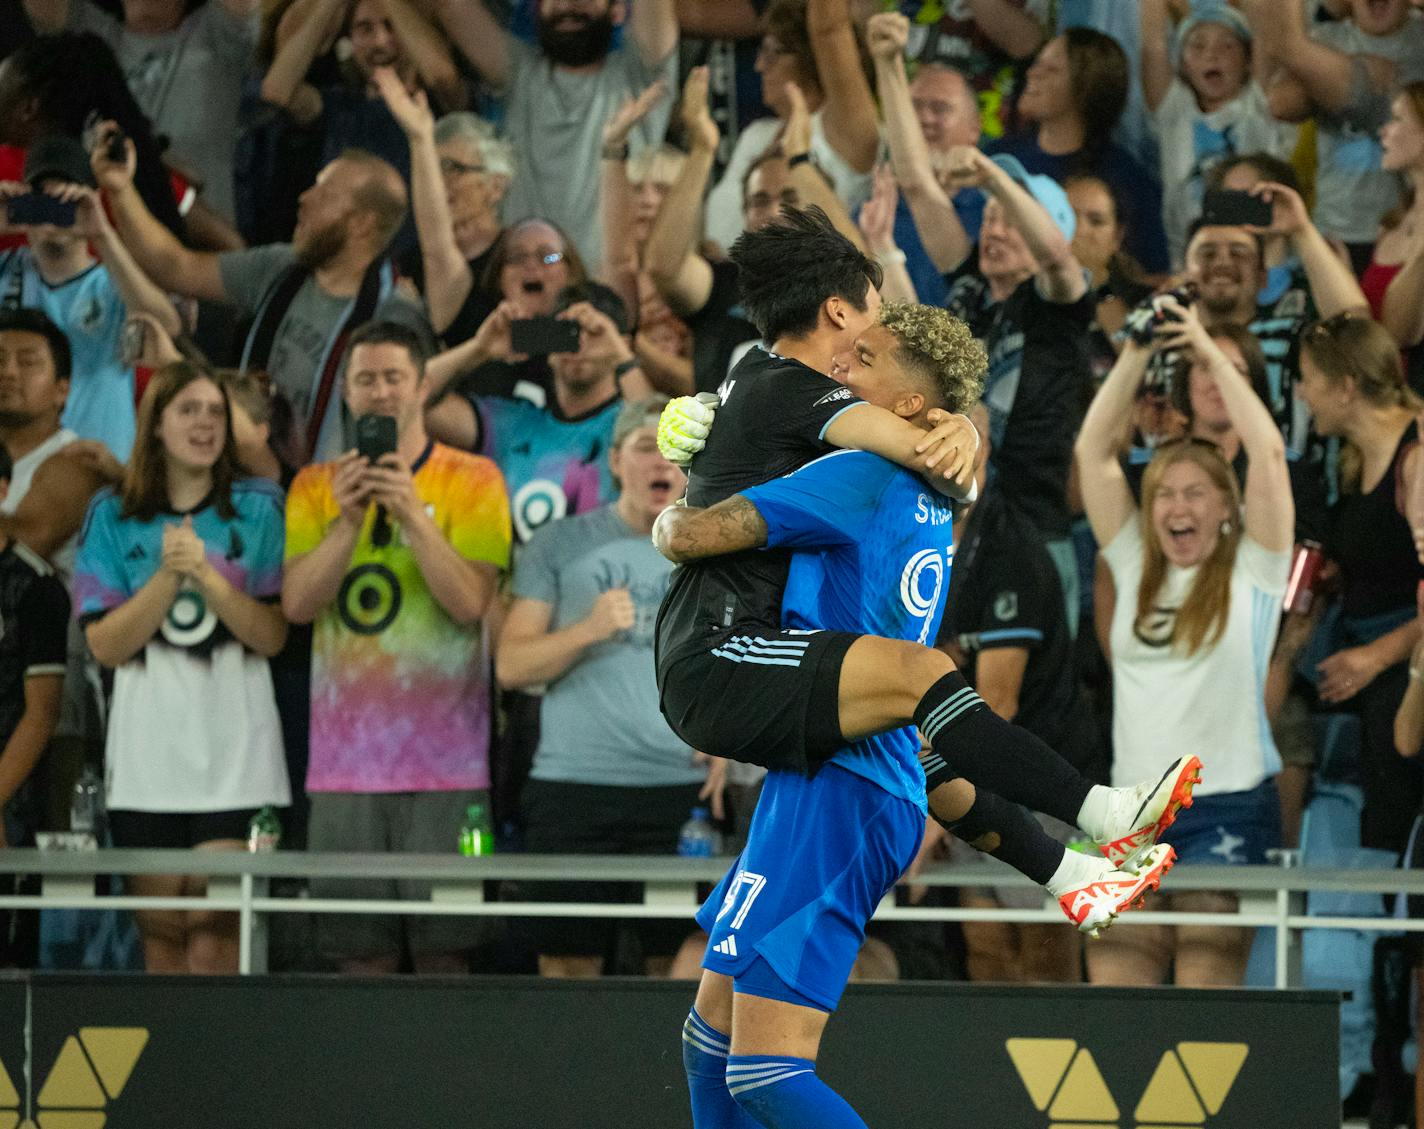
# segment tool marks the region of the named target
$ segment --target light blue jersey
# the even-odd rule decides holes
[[[0,294],[17,295],[19,305],[40,309],[66,333],[72,353],[72,373],[69,393],[61,419],[61,425],[74,431],[81,438],[104,442],[121,462],[127,462],[136,433],[133,370],[119,363],[120,338],[128,312],[107,269],[100,263],[53,287],[39,275],[29,248],[21,247],[0,256]]]
[[[789,476],[744,491],[768,524],[768,547],[795,549],[783,601],[783,627],[795,630],[835,630],[898,639],[933,646],[943,613],[953,559],[952,514],[949,504],[920,478],[875,455],[841,450],[813,461]],[[913,726],[863,740],[836,753],[831,761],[926,810],[924,776],[918,760],[920,740]]]

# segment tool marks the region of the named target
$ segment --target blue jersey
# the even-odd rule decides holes
[[[796,549],[783,599],[783,626],[795,630],[835,630],[899,639],[933,646],[943,613],[953,558],[952,513],[949,504],[918,477],[877,456],[855,451],[839,451],[815,460],[788,476],[744,491],[768,525],[768,547]],[[919,765],[920,738],[912,726],[860,741],[836,753],[832,761],[925,809],[924,775]]]

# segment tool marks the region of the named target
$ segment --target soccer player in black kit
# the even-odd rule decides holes
[[[789,557],[784,551],[745,551],[684,564],[675,574],[657,621],[657,672],[663,711],[673,729],[694,748],[734,759],[812,773],[836,750],[864,737],[915,723],[932,748],[924,760],[931,811],[958,836],[1001,858],[1048,888],[1079,927],[1096,931],[1129,905],[1076,896],[1119,867],[1138,865],[1189,799],[1201,762],[1185,757],[1159,780],[1127,790],[1094,785],[1035,737],[993,715],[942,652],[911,643],[840,632],[792,633],[779,627]],[[883,409],[864,403],[827,375],[834,355],[850,350],[877,317],[879,270],[815,210],[786,210],[779,222],[739,238],[731,253],[740,275],[744,308],[768,344],[751,350],[726,379],[715,425],[692,465],[687,498],[689,507],[715,507],[707,517],[745,527],[747,549],[758,543],[745,507],[735,506],[737,491],[770,480],[840,446],[871,451],[922,474],[942,492],[964,496],[972,479],[976,436],[964,416],[940,421],[930,437]],[[1104,860],[1064,851],[1017,804],[1040,810],[1081,827],[1101,845]],[[693,536],[676,558],[687,562],[724,549],[698,546]],[[1163,873],[1170,865],[1170,852],[1152,855]],[[676,523],[680,514],[670,509],[661,520]]]

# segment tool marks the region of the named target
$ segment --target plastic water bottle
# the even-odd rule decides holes
[[[103,781],[92,765],[86,765],[75,784],[71,802],[70,828],[72,832],[98,836],[103,818]]]
[[[249,824],[247,844],[249,852],[260,853],[272,852],[277,849],[281,836],[280,822],[273,807],[266,804],[253,816]]]
[[[678,841],[678,854],[683,857],[710,858],[720,853],[721,845],[721,836],[711,822],[709,808],[702,806],[694,807],[690,817],[681,828]]]
[[[468,805],[465,819],[459,831],[458,848],[461,855],[468,857],[484,857],[494,853],[494,839],[492,823],[488,807],[482,801]]]

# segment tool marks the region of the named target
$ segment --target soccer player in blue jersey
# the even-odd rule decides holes
[[[770,770],[744,851],[697,917],[710,935],[697,999],[684,1028],[684,1053],[696,1129],[739,1129],[757,1124],[785,1129],[835,1129],[865,1125],[852,1108],[817,1077],[815,1063],[825,1022],[836,1006],[863,939],[865,923],[916,855],[928,810],[918,736],[911,726],[866,738],[836,752],[811,774],[789,767]],[[790,475],[744,491],[706,510],[671,510],[658,526],[659,548],[672,557],[725,553],[762,546],[794,549],[782,606],[784,631],[761,654],[769,671],[798,660],[796,633],[871,632],[890,639],[922,641],[936,636],[953,559],[952,510],[920,478],[871,453],[844,451],[824,456]],[[925,427],[931,410],[964,406],[965,372],[982,369],[982,351],[964,326],[941,309],[887,305],[880,322],[858,336],[845,379],[858,396]],[[1138,875],[1115,873],[1084,886],[1081,896],[1127,906],[1156,884],[1172,849],[1156,845]],[[970,357],[959,365],[947,351]]]

